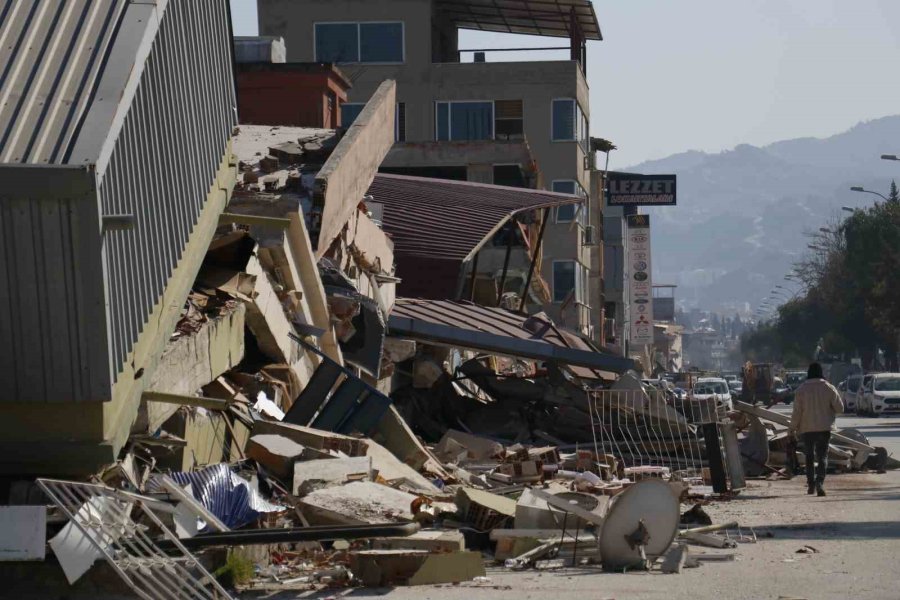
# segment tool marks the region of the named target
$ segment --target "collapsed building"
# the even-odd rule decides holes
[[[283,590],[304,586],[390,585],[458,582],[482,576],[486,560],[518,569],[575,567],[681,569],[688,542],[728,548],[727,537],[707,535],[730,524],[679,531],[680,504],[737,494],[747,473],[769,469],[771,440],[759,421],[727,415],[716,403],[678,403],[637,379],[634,362],[598,348],[583,332],[562,326],[542,311],[547,287],[541,271],[543,234],[552,210],[582,202],[578,195],[377,172],[396,140],[396,85],[383,81],[346,130],[234,124],[234,88],[224,2],[73,3],[52,23],[34,21],[17,7],[1,37],[20,24],[51,47],[84,47],[98,35],[108,61],[81,61],[86,88],[69,107],[51,77],[39,78],[49,102],[24,94],[18,111],[47,113],[35,121],[15,121],[0,150],[11,191],[0,200],[0,224],[7,235],[0,257],[12,285],[0,321],[8,334],[3,369],[11,385],[2,423],[2,562],[33,567],[32,576],[10,578],[12,589],[95,595],[104,590],[148,597],[230,597],[233,589]],[[837,439],[835,452],[860,469],[875,451],[863,441]],[[201,65],[195,47],[214,47],[213,67]],[[92,18],[75,27],[75,5]]]

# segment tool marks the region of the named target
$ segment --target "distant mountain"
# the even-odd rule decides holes
[[[801,138],[777,142],[761,148],[744,144],[716,155],[692,150],[621,170],[642,173],[676,173],[678,177],[678,206],[673,208],[651,208],[654,282],[678,284],[677,298],[687,305],[730,312],[747,301],[753,308],[790,270],[793,263],[809,250],[804,232],[816,230],[841,215],[841,206],[859,207],[871,204],[877,197],[848,190],[857,184],[886,195],[892,178],[900,180],[900,163],[879,160],[881,154],[900,154],[900,115],[860,123],[848,131],[825,138]]]

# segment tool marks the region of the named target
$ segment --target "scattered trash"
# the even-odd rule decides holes
[[[805,545],[796,551],[796,553],[801,554],[814,554],[819,553],[819,550],[809,545]]]

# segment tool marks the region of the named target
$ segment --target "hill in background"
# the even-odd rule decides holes
[[[876,196],[851,192],[849,188],[858,184],[886,195],[892,178],[900,180],[900,163],[880,160],[881,154],[900,154],[900,115],[860,123],[848,131],[826,138],[801,138],[778,142],[762,147],[743,145],[718,154],[690,151],[643,163],[621,170],[648,174],[677,173],[679,206],[672,208],[651,208],[654,282],[678,284],[677,298],[687,306],[730,313],[747,301],[753,308],[777,284],[787,284],[782,278],[808,249],[804,232],[817,230],[842,216],[841,206],[862,207],[879,200]]]

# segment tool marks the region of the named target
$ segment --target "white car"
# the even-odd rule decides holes
[[[863,404],[866,412],[874,416],[893,413],[900,413],[900,373],[880,373],[871,376],[867,385],[863,390]]]
[[[866,404],[867,399],[865,394],[866,390],[871,388],[872,380],[875,374],[865,374],[862,378],[856,394],[855,410],[857,415],[867,415],[870,411]]]
[[[733,410],[733,402],[730,389],[725,379],[721,378],[701,378],[694,384],[693,393],[693,398],[699,400],[704,400],[714,398],[719,406],[723,406],[729,410]]]
[[[857,396],[863,376],[860,374],[851,375],[838,386],[839,392],[840,390],[845,412],[855,411],[857,404]]]

